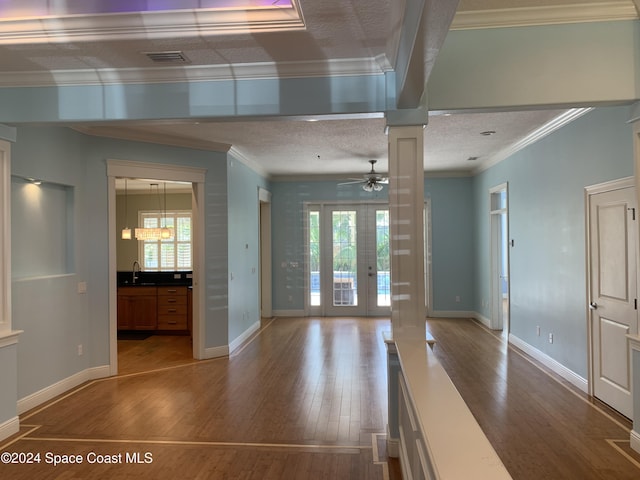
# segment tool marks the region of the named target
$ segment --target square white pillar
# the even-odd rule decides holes
[[[391,307],[392,333],[394,337],[408,335],[419,338],[425,338],[426,333],[425,320],[426,312],[424,266],[424,129],[422,125],[412,126],[390,127],[388,132],[389,144],[389,195],[391,270]]]

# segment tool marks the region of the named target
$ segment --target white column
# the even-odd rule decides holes
[[[392,331],[385,337],[388,361],[388,423],[387,440],[388,454],[392,457],[399,457],[399,389],[398,382],[400,366],[395,340],[401,337],[426,338],[425,318],[426,314],[424,272],[424,197],[423,125],[390,127],[388,132],[389,146],[389,202],[390,224],[391,280],[391,323]]]
[[[408,335],[424,339],[426,334],[425,323],[426,310],[425,302],[424,255],[424,164],[423,141],[424,129],[422,125],[412,126],[390,127],[388,132],[389,144],[389,194],[391,269],[391,316],[393,337]]]

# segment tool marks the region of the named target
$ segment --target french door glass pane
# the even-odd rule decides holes
[[[389,237],[389,210],[376,210],[376,257],[377,279],[377,306],[390,306],[390,272]]]
[[[320,211],[309,211],[309,270],[310,276],[309,280],[310,290],[310,306],[321,306],[320,272]]]
[[[356,223],[356,211],[332,211],[332,231],[333,295],[333,306],[358,305],[357,292],[357,246]]]

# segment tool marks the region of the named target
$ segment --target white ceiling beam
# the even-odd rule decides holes
[[[406,0],[405,8],[400,36],[396,66],[397,107],[405,109],[419,107],[425,86],[441,46],[447,34],[458,4],[458,0],[445,2],[433,0]]]

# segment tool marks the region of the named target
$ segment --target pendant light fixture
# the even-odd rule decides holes
[[[161,214],[160,223],[160,228],[135,228],[135,238],[140,241],[151,240],[159,241],[162,240],[172,240],[174,235],[173,228],[166,227],[166,183],[164,183],[164,208],[160,209]],[[157,194],[159,207],[161,207],[161,202],[159,188],[158,184],[155,183],[150,185],[152,194],[155,186]]]
[[[122,231],[121,236],[122,239],[127,240],[131,240],[132,238],[132,233],[131,228],[128,227],[128,197],[127,180],[125,177],[125,226]]]
[[[163,221],[161,224],[161,239],[166,240],[173,238],[173,228],[166,227],[166,182],[163,183],[164,196]]]

